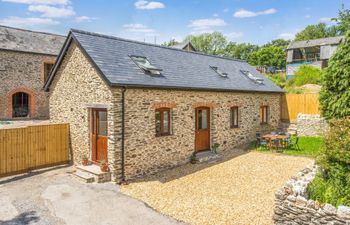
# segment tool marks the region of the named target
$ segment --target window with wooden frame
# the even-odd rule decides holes
[[[238,128],[239,126],[239,110],[238,106],[233,106],[232,108],[231,106],[230,115],[230,124],[231,128]]]
[[[268,106],[261,106],[260,109],[260,123],[263,124],[267,124],[268,122]]]
[[[170,108],[158,108],[160,109],[156,109],[155,113],[156,129],[156,136],[163,136],[170,135],[170,121],[171,119]]]
[[[44,62],[43,69],[43,76],[44,82],[45,84],[47,80],[52,69],[54,65],[54,63]]]

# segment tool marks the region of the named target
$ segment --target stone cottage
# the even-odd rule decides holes
[[[129,179],[139,175],[154,172],[188,162],[193,153],[210,150],[215,143],[220,144],[219,151],[229,151],[240,145],[254,140],[257,131],[269,131],[277,128],[280,120],[280,98],[283,90],[276,86],[244,61],[166,47],[77,30],[71,30],[55,65],[45,86],[46,90],[50,92],[50,115],[53,122],[70,122],[71,143],[74,160],[79,163],[83,155],[89,157],[91,161],[107,160],[115,180]]]
[[[48,94],[43,89],[45,82],[66,37],[58,35],[13,28],[4,26],[0,26],[0,115],[0,120],[17,119],[47,119],[49,116]]]

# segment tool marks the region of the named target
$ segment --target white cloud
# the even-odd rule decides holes
[[[274,14],[278,11],[274,8],[272,8],[265,10],[256,12],[243,9],[241,9],[237,11],[233,14],[234,17],[241,18],[245,18],[254,17],[262,15],[267,15]]]
[[[226,37],[232,40],[232,39],[236,39],[240,38],[244,36],[243,32],[232,32],[224,35],[226,36]]]
[[[148,26],[146,26],[142,24],[126,24],[122,26],[124,27],[126,31],[130,32],[143,33],[155,33],[155,30],[147,27]]]
[[[290,33],[282,33],[278,35],[278,39],[279,38],[287,40],[291,40],[294,39],[295,35],[296,34]]]
[[[0,20],[0,24],[7,25],[7,26],[22,27],[38,25],[54,25],[59,24],[59,22],[51,19],[49,18],[30,18],[12,17],[7,17],[9,18],[2,19]]]
[[[69,0],[1,0],[4,2],[17,3],[22,4],[37,5],[35,4],[46,5],[65,5],[69,4]]]
[[[219,16],[216,12],[215,14],[214,12],[213,17],[218,17]]]
[[[74,16],[75,14],[75,12],[73,8],[69,6],[59,7],[50,6],[46,5],[30,5],[28,9],[29,11],[33,12],[37,12],[42,13],[42,17],[54,18],[67,17]]]
[[[96,19],[97,18],[94,18],[86,16],[78,16],[80,17],[76,17],[75,20],[77,22],[90,22]]]
[[[215,19],[204,19],[192,20],[190,24],[187,26],[193,28],[193,30],[198,31],[202,31],[200,32],[207,31],[205,32],[211,31],[212,28],[215,27],[225,26],[226,24],[226,22],[222,19],[217,18]]]
[[[136,9],[145,10],[149,10],[165,8],[165,5],[163,3],[159,2],[151,1],[151,2],[143,0],[140,0],[136,1],[134,5],[135,5]]]

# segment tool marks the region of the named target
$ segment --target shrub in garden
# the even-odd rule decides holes
[[[301,86],[307,84],[320,84],[321,82],[322,71],[320,69],[310,65],[301,65],[293,77],[287,83],[288,86]]]
[[[330,121],[331,128],[326,137],[321,152],[317,160],[320,170],[315,179],[309,186],[308,191],[311,198],[318,201],[332,204],[337,206],[342,204],[345,205],[350,206],[350,117],[341,119]]]

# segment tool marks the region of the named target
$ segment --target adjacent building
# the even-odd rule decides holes
[[[26,30],[3,26],[0,26],[0,116],[0,120],[19,119],[45,119],[49,118],[49,104],[48,93],[44,92],[43,88],[44,84],[60,50],[63,45],[65,38],[64,36],[40,32]]]
[[[318,68],[322,69],[328,66],[328,61],[332,55],[333,55],[341,41],[343,37],[339,36],[340,37],[333,37],[318,39],[303,41],[299,41],[290,43],[287,49],[287,66],[286,71],[287,79],[291,78],[295,73],[300,66],[305,64],[314,66]]]
[[[277,128],[280,120],[280,101],[282,90],[244,61],[144,43],[78,30],[71,30],[55,65],[45,86],[45,90],[50,92],[50,114],[52,122],[62,122],[70,124],[71,145],[75,162],[79,162],[85,156],[95,162],[106,160],[115,180],[129,179],[140,175],[154,172],[188,162],[193,154],[210,150],[217,142],[220,151],[232,150],[236,147],[254,140],[257,132],[268,132]]]

